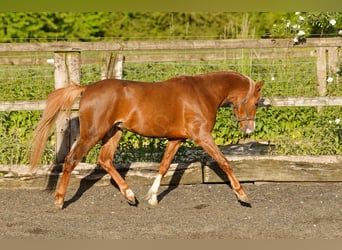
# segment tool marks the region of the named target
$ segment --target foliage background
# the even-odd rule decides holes
[[[84,12],[80,13],[74,12],[10,12],[8,13],[0,13],[0,42],[27,41],[37,40],[42,41],[61,40],[76,41],[91,41],[109,39],[135,40],[140,39],[218,39],[237,38],[242,35],[255,38],[278,37],[292,37],[300,30],[304,30],[308,36],[337,36],[341,28],[342,12],[305,12],[301,13],[287,12],[237,12],[233,13],[227,12]],[[241,33],[244,21],[250,24],[248,29]],[[336,25],[331,25],[330,20],[336,20]]]

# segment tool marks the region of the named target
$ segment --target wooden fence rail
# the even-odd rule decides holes
[[[294,45],[294,44],[292,39],[249,39],[243,40],[239,39],[221,40],[180,40],[158,41],[128,41],[122,42],[118,41],[110,42],[60,42],[22,43],[0,43],[0,52],[33,52],[42,51],[46,52],[67,51],[132,51],[171,50],[193,50],[216,49],[238,49],[243,48],[247,49],[278,48],[309,47],[340,47],[341,45],[342,38],[339,37],[335,38],[308,38],[304,44]]]
[[[342,106],[342,97],[338,96],[331,97],[327,96],[323,97],[263,97],[260,103],[260,106],[269,106],[282,107],[286,106],[299,107],[313,107],[336,106]],[[44,110],[46,106],[45,99],[40,101],[0,101],[0,111],[19,111],[40,110]],[[78,105],[76,102],[73,107],[74,111],[78,109]]]

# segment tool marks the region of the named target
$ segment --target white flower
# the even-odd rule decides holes
[[[338,124],[340,123],[340,119],[338,117],[336,120],[335,118],[335,123]]]
[[[51,59],[47,59],[46,62],[49,64],[54,64],[54,59],[50,58]]]
[[[329,120],[328,123],[331,124],[332,124],[332,120]]]
[[[275,79],[275,77],[273,75],[271,78],[271,81],[274,81]]]
[[[333,26],[336,24],[336,20],[333,19],[328,22]]]
[[[304,36],[305,34],[306,33],[302,30],[299,30],[297,34],[299,36]]]
[[[287,28],[289,28],[291,24],[290,22],[287,22],[286,25]]]
[[[295,24],[291,27],[294,29],[300,28],[300,25],[296,24]]]
[[[341,35],[342,35],[342,29],[340,30],[339,30],[338,34]]]
[[[298,15],[302,12],[295,12],[295,15]]]
[[[333,77],[328,77],[327,80],[328,83],[334,82],[332,81],[334,80]]]
[[[293,39],[294,43],[298,43],[299,41],[297,37],[296,37]]]
[[[303,16],[299,16],[299,20],[302,21],[304,21],[304,17]]]

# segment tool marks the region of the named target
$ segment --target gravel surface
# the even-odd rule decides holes
[[[52,193],[46,191],[21,189],[12,190],[0,189],[0,239],[7,239],[342,239],[342,183],[311,183],[307,184],[281,183],[268,183],[260,185],[245,183],[243,185],[251,201],[251,207],[242,206],[236,199],[231,189],[225,184],[206,184],[171,186],[161,186],[159,194],[160,203],[158,207],[150,207],[143,198],[150,186],[130,185],[141,203],[136,207],[128,205],[121,196],[117,188],[111,185],[99,186],[83,186],[79,188],[68,188],[66,207],[61,211],[54,207]]]

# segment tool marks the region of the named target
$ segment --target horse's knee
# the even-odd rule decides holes
[[[228,173],[229,171],[229,173],[233,171],[231,164],[226,160],[227,161],[224,161],[220,163],[219,164],[221,168],[222,168],[224,172]]]

